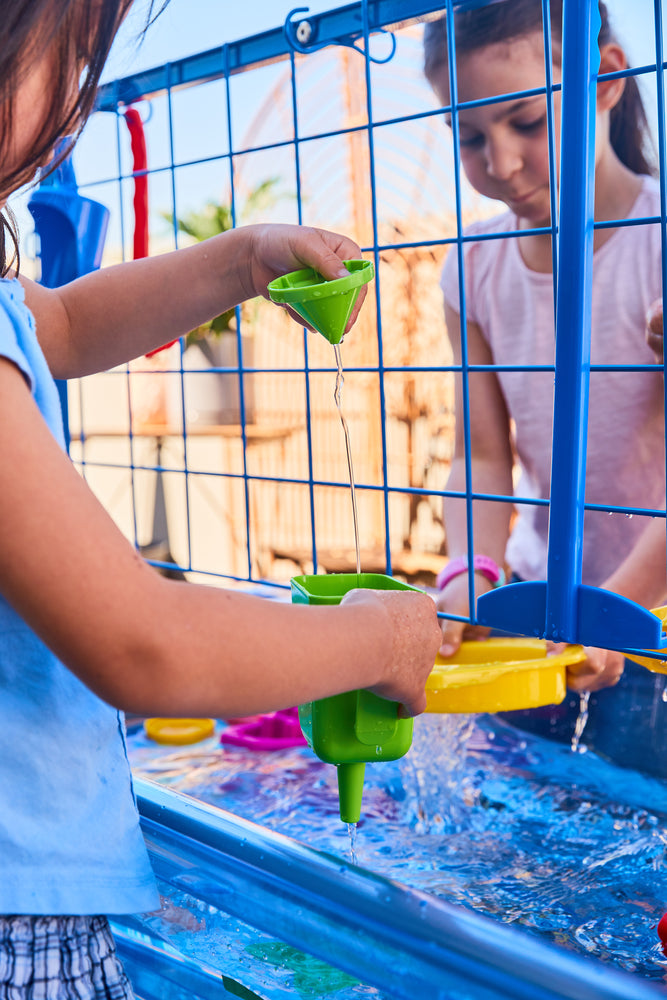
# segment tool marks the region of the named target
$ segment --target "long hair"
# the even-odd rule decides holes
[[[457,53],[464,54],[491,44],[512,40],[536,31],[542,32],[542,5],[540,0],[506,0],[475,10],[455,14],[455,41]],[[641,94],[635,77],[628,76],[620,99],[610,113],[610,142],[617,156],[624,165],[637,174],[656,174],[655,151]],[[446,20],[444,16],[424,26],[424,73],[431,84],[437,75],[447,64],[447,37]],[[562,0],[550,0],[551,31],[554,57],[559,57],[562,41]],[[618,41],[611,28],[605,3],[599,0],[600,21],[599,46]]]
[[[0,190],[3,198],[34,178],[37,168],[49,159],[57,140],[64,136],[73,136],[72,145],[94,107],[98,83],[116,33],[133,0],[0,0],[0,165],[9,163],[17,93],[34,63],[48,57],[54,67],[49,89],[50,100],[38,139],[20,162],[0,170]],[[11,212],[0,216],[0,273],[4,276],[11,265],[19,266],[18,236]],[[150,0],[146,25],[150,24],[169,1]],[[79,81],[78,89],[71,84],[74,79]],[[8,247],[13,253],[7,262]]]

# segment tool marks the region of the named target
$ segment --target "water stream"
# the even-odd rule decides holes
[[[348,823],[347,827],[350,845],[349,853],[351,864],[358,864],[357,847],[357,841],[358,825],[355,821],[354,823]]]
[[[575,725],[571,743],[571,750],[575,753],[581,753],[586,752],[586,747],[580,743],[588,720],[589,712],[589,707],[590,691],[580,693],[579,713]]]
[[[340,344],[335,344],[334,349],[337,367],[336,381],[334,392],[334,399],[340,418],[344,433],[348,468],[354,528],[357,578],[361,575],[361,562],[357,507],[352,457],[349,429],[341,404],[342,389],[344,381]]]

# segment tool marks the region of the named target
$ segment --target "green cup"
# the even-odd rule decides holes
[[[289,306],[308,324],[320,333],[333,345],[340,343],[362,285],[372,280],[374,276],[374,268],[372,262],[365,260],[351,260],[343,262],[349,273],[347,277],[328,280],[311,267],[281,276],[269,283],[267,290],[272,301]]]
[[[413,720],[398,718],[398,703],[389,701],[364,690],[358,690],[299,705],[299,719],[303,733],[310,747],[321,760],[337,766],[340,815],[342,822],[357,823],[360,817],[366,763],[399,759],[407,753],[412,743]],[[338,605],[347,592],[357,588],[380,590],[414,590],[418,589],[381,574],[365,573],[338,574],[297,576],[291,580],[292,604]]]

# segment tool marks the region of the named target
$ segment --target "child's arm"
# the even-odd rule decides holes
[[[359,687],[402,702],[412,715],[425,708],[424,685],[441,638],[433,601],[422,593],[352,593],[340,607],[293,606],[209,587],[165,579],[146,564],[117,529],[49,432],[18,369],[8,360],[0,358],[0,450],[2,478],[0,493],[0,591],[29,625],[75,674],[110,704],[141,714],[227,717],[253,714]]]
[[[663,308],[662,299],[658,299],[650,306],[646,319],[647,328],[646,331],[646,338],[648,345],[654,353],[656,362],[662,365],[664,357],[663,316]]]
[[[663,519],[657,519],[648,524],[637,544],[625,560],[603,584],[603,588],[625,596],[646,608],[661,606],[667,598],[666,584],[667,570],[665,555],[665,523]],[[619,652],[595,648],[587,648],[587,660],[568,669],[568,686],[575,690],[597,690],[617,683],[624,670],[624,656]],[[658,299],[650,306],[646,319],[646,342],[654,353],[656,362],[662,365],[664,356],[662,299]]]
[[[508,413],[497,378],[492,372],[473,372],[468,377],[472,487],[475,492],[509,496],[512,492],[512,459]],[[512,509],[509,503],[474,501],[473,506],[473,531],[475,554],[486,554],[502,565],[508,537]],[[446,497],[443,506],[449,558],[467,554],[467,515],[465,501]],[[457,374],[455,403],[456,421],[455,451],[447,486],[447,490],[464,491],[466,487],[462,379]],[[468,615],[468,575],[464,573],[451,580],[439,596],[437,609],[461,615]],[[441,655],[449,656],[455,652],[463,638],[477,638],[489,630],[467,626],[460,622],[441,619],[443,638]],[[468,363],[487,365],[494,363],[477,323],[467,323]],[[455,364],[461,365],[461,335],[459,314],[446,303],[445,314],[448,334],[452,344]],[[478,596],[490,588],[490,582],[478,573],[475,577],[475,591]]]
[[[667,572],[665,552],[665,523],[663,519],[656,519],[648,524],[637,544],[625,560],[603,584],[603,588],[620,594],[647,608],[662,606],[667,598],[666,580]],[[568,685],[576,691],[596,690],[618,683],[624,668],[624,657],[622,653],[603,649],[587,648],[588,656],[586,661],[568,669]],[[664,356],[662,299],[658,299],[651,305],[646,318],[646,338],[648,345],[654,353],[656,362],[662,365]]]
[[[182,250],[111,267],[90,274],[57,289],[47,289],[23,279],[27,303],[35,316],[37,333],[53,376],[60,378],[72,378],[107,369],[153,350],[247,299],[266,294],[267,285],[275,276],[312,265],[328,279],[347,274],[341,260],[360,257],[359,246],[345,237],[314,228],[283,225],[260,225],[238,228]],[[364,297],[362,289],[348,327],[353,324]]]
[[[667,598],[667,571],[665,521],[662,517],[649,521],[633,550],[602,585],[603,588],[622,595],[646,608],[653,608],[664,605]],[[621,677],[624,666],[624,655],[618,652],[587,647],[588,659],[568,669],[568,686],[575,690],[595,690],[615,684]]]
[[[491,373],[474,373],[469,374],[469,400],[473,488],[476,493],[512,495],[512,458],[509,441],[509,426],[505,404],[496,377]],[[661,518],[650,523],[634,550],[603,586],[627,597],[646,607],[654,607],[666,600],[665,523]],[[509,531],[510,506],[506,504],[475,501],[473,505],[475,551],[492,557],[498,564],[502,564]],[[622,653],[589,647],[587,660],[568,669],[567,686],[578,691],[595,690],[617,683],[623,671],[624,658]],[[467,526],[465,505],[462,500],[444,499],[445,520],[450,558],[466,553]],[[465,490],[465,476],[461,384],[458,378],[456,401],[456,436],[455,455],[447,485],[447,490]],[[464,615],[468,614],[468,575],[462,574],[449,582],[437,601],[438,610]],[[441,647],[442,656],[453,655],[463,638],[478,638],[487,631],[457,622],[442,620],[443,641]],[[487,346],[477,325],[468,323],[468,359],[470,364],[493,364]],[[447,326],[453,347],[455,364],[460,364],[460,321],[457,313],[447,306],[445,310]],[[475,576],[475,591],[478,597],[492,586],[481,574]]]

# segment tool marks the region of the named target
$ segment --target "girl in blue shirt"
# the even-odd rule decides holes
[[[159,904],[138,825],[119,709],[144,715],[229,717],[255,714],[361,687],[401,703],[407,716],[425,709],[424,685],[441,638],[433,602],[422,593],[353,591],[338,608],[294,606],[168,579],[154,572],[124,538],[72,466],[63,448],[60,410],[53,379],[85,376],[145,354],[265,289],[272,278],[307,264],[331,279],[346,273],[342,262],[361,253],[350,239],[317,229],[261,225],[234,230],[183,250],[98,271],[57,289],[42,288],[18,275],[16,238],[9,218],[1,217],[0,254],[0,915],[0,998],[132,997],[132,992],[118,962],[104,914],[145,911]],[[92,107],[99,76],[116,31],[131,4],[126,0],[0,0],[0,207],[48,161],[59,138],[79,131]],[[272,672],[265,672],[270,647]]]

